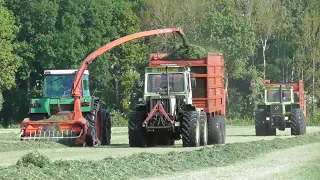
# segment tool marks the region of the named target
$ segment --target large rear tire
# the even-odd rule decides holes
[[[207,116],[205,112],[200,112],[201,129],[200,136],[200,145],[202,146],[206,146],[208,142],[208,125]]]
[[[215,116],[210,118],[208,122],[208,145],[215,144],[225,144],[226,134],[226,127],[225,122],[223,117],[219,115],[217,115]]]
[[[181,125],[181,131],[182,137],[183,147],[198,147],[200,144],[200,134],[201,124],[199,114],[197,111],[188,111],[183,114],[183,117]]]
[[[129,142],[129,146],[132,147],[145,147],[149,144],[148,142],[147,133],[143,127],[142,128],[142,124],[145,118],[146,118],[146,114],[144,112],[140,112],[138,111],[136,112],[132,112],[130,115],[128,126]]]
[[[291,130],[291,135],[305,135],[306,133],[306,118],[305,118],[302,110],[300,109],[293,109],[291,113],[291,124],[290,122]]]

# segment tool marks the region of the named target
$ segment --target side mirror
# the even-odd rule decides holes
[[[136,78],[135,83],[135,84],[137,88],[141,88],[142,86],[138,78],[137,80]]]
[[[196,87],[196,78],[191,78],[191,87],[194,88]]]
[[[36,80],[36,90],[41,90],[41,86],[42,84],[41,80]]]

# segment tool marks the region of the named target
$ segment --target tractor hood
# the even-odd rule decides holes
[[[29,113],[34,114],[48,114],[49,116],[53,114],[60,109],[60,111],[73,111],[74,99],[70,97],[59,97],[55,98],[35,98],[30,100],[30,102]],[[82,108],[82,112],[89,112],[91,108],[90,106],[91,106],[92,97],[82,97],[81,100]]]

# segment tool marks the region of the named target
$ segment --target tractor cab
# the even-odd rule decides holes
[[[73,82],[75,78],[75,74],[77,70],[45,70],[44,73],[44,81],[43,94],[45,98],[58,97],[70,97],[71,99],[71,90]],[[82,96],[90,96],[89,83],[88,81],[89,77],[89,73],[87,69],[83,74],[82,81]]]
[[[30,120],[41,120],[46,119],[61,112],[72,112],[74,107],[74,99],[71,95],[71,90],[77,69],[71,69],[69,70],[44,70],[43,88],[42,86],[43,97],[35,98],[31,99],[30,101],[29,116]],[[89,82],[88,83],[89,77],[89,73],[86,69],[82,77],[82,99],[81,97],[82,112],[90,112],[91,106],[92,97],[90,97]]]
[[[146,68],[145,73],[145,80],[144,97],[145,99],[149,97],[156,96],[176,96],[185,100],[191,103],[192,96],[192,92],[191,88],[195,86],[195,79],[190,77],[190,67],[184,67],[178,66],[174,64],[163,64],[158,67],[150,67]]]
[[[281,88],[279,87],[266,87],[265,92],[265,98],[266,104],[283,103],[293,103],[294,101],[294,97],[293,90],[291,86],[281,86]]]

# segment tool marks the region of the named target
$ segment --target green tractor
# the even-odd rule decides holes
[[[20,126],[20,139],[25,141],[30,140],[54,139],[59,140],[75,140],[75,145],[81,145],[94,146],[102,144],[103,145],[109,145],[111,137],[111,118],[107,109],[101,109],[99,102],[99,98],[90,95],[89,84],[89,74],[88,70],[85,70],[82,76],[81,87],[82,97],[80,98],[81,106],[81,111],[84,119],[78,120],[74,118],[74,97],[72,97],[71,91],[77,70],[67,69],[69,70],[44,70],[44,81],[42,89],[43,93],[43,97],[30,99],[30,103],[28,117],[24,119]],[[38,89],[41,89],[40,84],[37,85]]]
[[[306,135],[306,102],[304,98],[304,87],[302,79],[297,83],[272,83],[271,84],[269,80],[265,80],[264,103],[257,106],[257,110],[255,112],[255,130],[257,136],[276,136],[276,129],[283,131],[285,131],[285,128],[291,128],[291,135]]]

